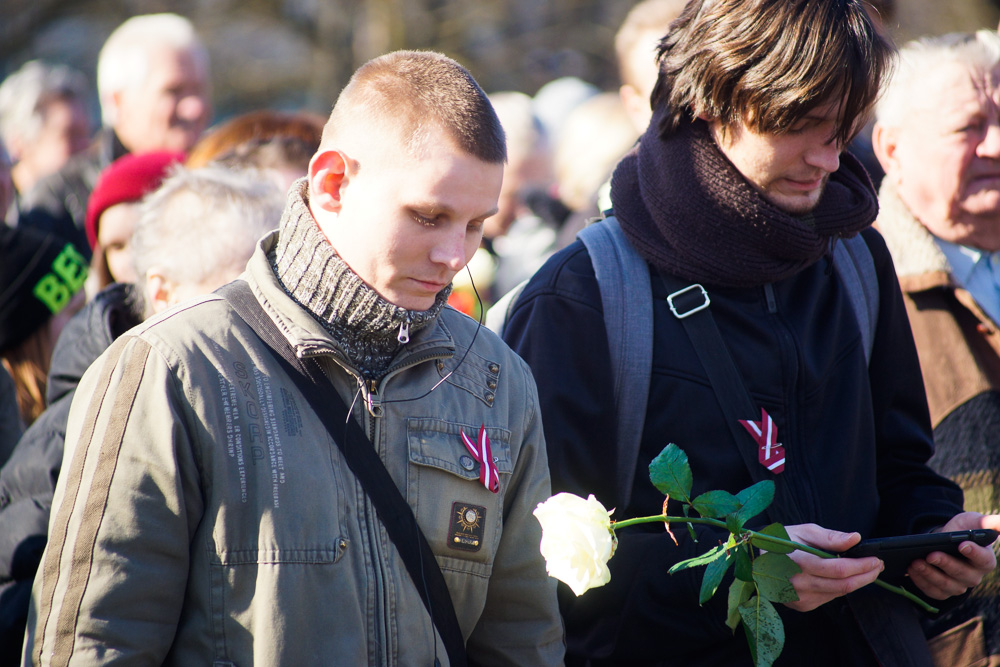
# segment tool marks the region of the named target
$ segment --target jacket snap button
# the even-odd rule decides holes
[[[494,394],[489,392],[488,391],[485,395],[485,399],[488,404],[492,404],[494,400]]]
[[[489,372],[493,374],[497,374],[499,371],[499,365],[495,363],[491,363],[489,366]]]
[[[496,380],[490,380],[487,384],[488,388],[492,390],[496,389],[497,385],[497,384]]]
[[[465,470],[470,471],[475,467],[475,462],[470,456],[466,455],[462,455],[460,458],[460,464]]]

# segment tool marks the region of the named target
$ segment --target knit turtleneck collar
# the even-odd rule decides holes
[[[450,286],[439,292],[432,307],[424,311],[411,311],[388,302],[362,280],[339,256],[317,225],[308,207],[307,181],[303,178],[292,186],[280,225],[278,241],[269,260],[281,285],[290,296],[316,317],[335,339],[351,363],[369,379],[381,379],[401,345],[399,339],[401,328],[407,323],[410,336],[432,323],[448,300]]]
[[[871,182],[860,163],[846,152],[841,155],[841,168],[831,175],[816,209],[802,216],[791,215],[765,200],[718,149],[704,121],[689,122],[663,140],[657,134],[659,112],[636,148],[620,162],[613,175],[611,196],[615,213],[625,233],[641,255],[655,267],[680,278],[719,286],[744,287],[760,285],[792,276],[821,258],[835,238],[852,236],[875,221],[878,203]]]

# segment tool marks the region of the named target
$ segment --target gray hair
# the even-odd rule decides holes
[[[171,281],[181,284],[200,284],[221,270],[242,268],[252,254],[259,238],[278,225],[284,205],[284,195],[273,181],[257,170],[236,170],[218,165],[210,165],[192,170],[178,165],[156,190],[143,200],[132,237],[133,264],[141,281],[151,268],[157,268]]]
[[[56,99],[77,100],[85,104],[90,93],[90,86],[85,76],[80,72],[65,65],[47,64],[37,60],[33,60],[26,63],[18,70],[7,77],[0,86],[0,136],[8,145],[15,139],[34,140],[43,129],[45,108],[49,102]]]
[[[897,69],[876,107],[876,119],[883,126],[899,126],[910,112],[914,98],[919,92],[917,88],[926,81],[928,72],[947,64],[960,64],[972,67],[993,68],[1000,63],[1000,36],[997,32],[983,29],[975,32],[956,33],[922,38],[908,42],[900,49]]]
[[[127,20],[114,30],[102,46],[97,62],[97,87],[102,109],[102,118],[105,126],[113,126],[116,121],[114,105],[109,102],[113,93],[141,84],[147,76],[149,69],[149,56],[152,49],[163,45],[190,52],[203,71],[208,71],[208,53],[189,19],[170,13],[161,13],[136,16]]]

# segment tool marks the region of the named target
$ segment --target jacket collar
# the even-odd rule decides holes
[[[273,252],[278,240],[278,231],[273,231],[260,240],[243,276],[265,311],[277,325],[300,358],[320,354],[333,354],[340,363],[357,375],[357,370],[348,363],[347,358],[339,344],[314,316],[296,302],[287,294],[274,273],[268,260],[268,254]],[[418,355],[429,359],[453,356],[455,351],[454,340],[442,317],[437,317],[431,325],[413,333],[411,340],[392,362],[393,367],[404,364]]]
[[[930,233],[916,218],[901,199],[890,175],[882,180],[879,195],[880,210],[876,226],[883,237],[890,252],[903,292],[915,292],[940,287],[955,286],[948,261]]]

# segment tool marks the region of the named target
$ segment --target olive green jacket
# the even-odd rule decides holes
[[[157,316],[123,336],[84,376],[71,411],[64,462],[50,521],[50,539],[35,582],[25,656],[42,664],[216,665],[432,665],[435,656],[448,665],[446,652],[396,549],[330,435],[273,356],[224,300],[214,295]],[[527,366],[489,331],[448,307],[431,325],[414,334],[374,392],[360,383],[334,339],[282,290],[265,257],[278,238],[274,232],[262,241],[243,278],[300,356],[315,356],[372,441],[388,470],[412,508],[445,576],[473,665],[553,665],[562,663],[563,643],[554,587],[539,552],[540,528],[531,511],[551,493],[535,386]],[[461,431],[473,438],[485,424],[500,479],[499,494],[479,482],[479,469],[461,441]]]

